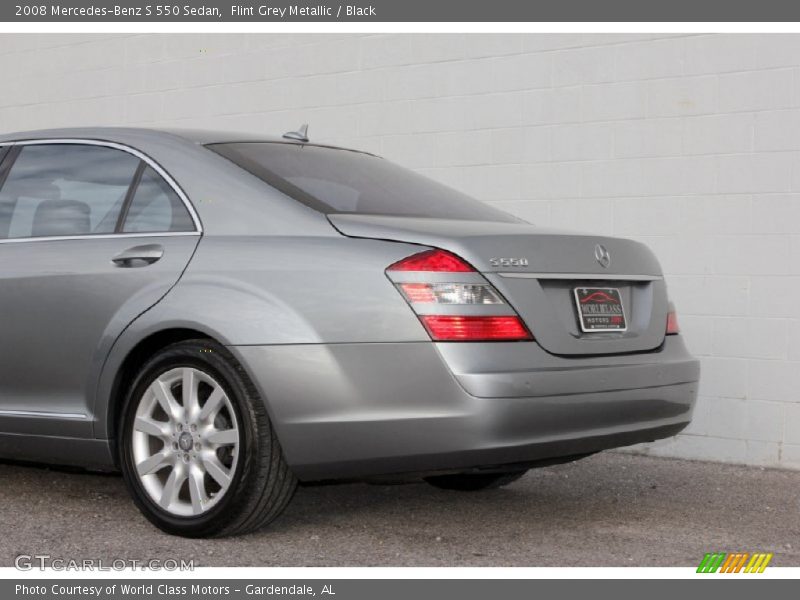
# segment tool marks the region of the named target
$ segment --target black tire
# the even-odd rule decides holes
[[[134,501],[145,517],[162,530],[170,534],[193,538],[232,536],[253,531],[265,526],[281,514],[292,498],[297,486],[297,480],[288,466],[262,400],[243,368],[225,347],[210,340],[189,340],[176,343],[162,349],[142,367],[131,388],[121,414],[119,454],[124,479]],[[152,382],[163,373],[179,367],[190,367],[207,373],[219,383],[226,393],[235,412],[240,431],[238,460],[228,489],[214,506],[198,516],[176,516],[159,507],[144,489],[135,469],[132,453],[133,423],[139,401]]]
[[[440,489],[460,491],[477,491],[500,488],[509,484],[519,479],[527,473],[527,469],[498,473],[472,473],[441,475],[426,477],[425,481],[431,485]]]

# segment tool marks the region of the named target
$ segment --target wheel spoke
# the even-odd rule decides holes
[[[225,394],[221,387],[215,387],[213,391],[209,396],[204,405],[199,415],[199,420],[205,421],[214,416],[218,411],[222,405],[222,403],[225,398]]]
[[[189,480],[189,487],[192,506],[194,514],[198,514],[203,511],[203,507],[207,499],[204,486],[204,472],[199,468],[193,468],[190,473]]]
[[[230,429],[228,430],[215,430],[208,434],[207,439],[209,443],[220,445],[233,445],[238,443],[239,439],[238,429]]]
[[[154,437],[163,438],[169,437],[168,423],[164,423],[145,417],[137,417],[134,423],[134,430],[139,431]]]
[[[231,479],[229,471],[224,467],[215,454],[211,454],[203,457],[203,463],[208,473],[220,486],[224,491],[229,486]]]
[[[150,386],[159,404],[170,419],[177,420],[181,419],[183,410],[177,402],[172,394],[171,390],[159,378]]]
[[[139,475],[142,476],[148,475],[157,471],[164,466],[169,465],[168,455],[162,451],[140,462],[136,465]]]
[[[176,465],[170,474],[164,486],[159,504],[166,509],[174,502],[177,500],[181,488],[187,477],[187,474],[181,465]]]
[[[191,368],[183,369],[182,380],[182,403],[187,416],[191,419],[197,416],[200,409],[198,395],[198,380],[196,376],[196,372]]]

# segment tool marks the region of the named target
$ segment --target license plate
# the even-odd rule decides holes
[[[619,290],[615,288],[599,288],[582,287],[574,289],[574,293],[580,325],[583,332],[596,332],[625,331],[627,327],[625,315],[621,297]]]

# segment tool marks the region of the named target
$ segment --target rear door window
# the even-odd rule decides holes
[[[0,238],[17,238],[106,234],[114,232],[129,189],[140,161],[137,157],[121,150],[102,146],[74,144],[35,144],[22,147],[0,190]]]
[[[126,214],[122,231],[126,233],[165,232],[179,232],[194,231],[195,227],[189,212],[181,199],[174,190],[153,168],[148,166],[142,173],[141,177],[136,186],[132,200]]]
[[[270,142],[256,143],[238,143],[213,144],[208,147],[298,201],[326,214],[344,213],[508,222],[520,222],[516,218],[444,185],[383,159],[364,153],[318,146]]]

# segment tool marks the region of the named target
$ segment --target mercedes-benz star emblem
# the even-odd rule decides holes
[[[595,251],[594,254],[597,261],[603,268],[608,268],[611,263],[611,259],[609,251],[601,244],[597,244],[595,247]]]
[[[178,439],[178,443],[181,450],[187,452],[193,448],[194,442],[193,436],[187,432],[183,432]]]

